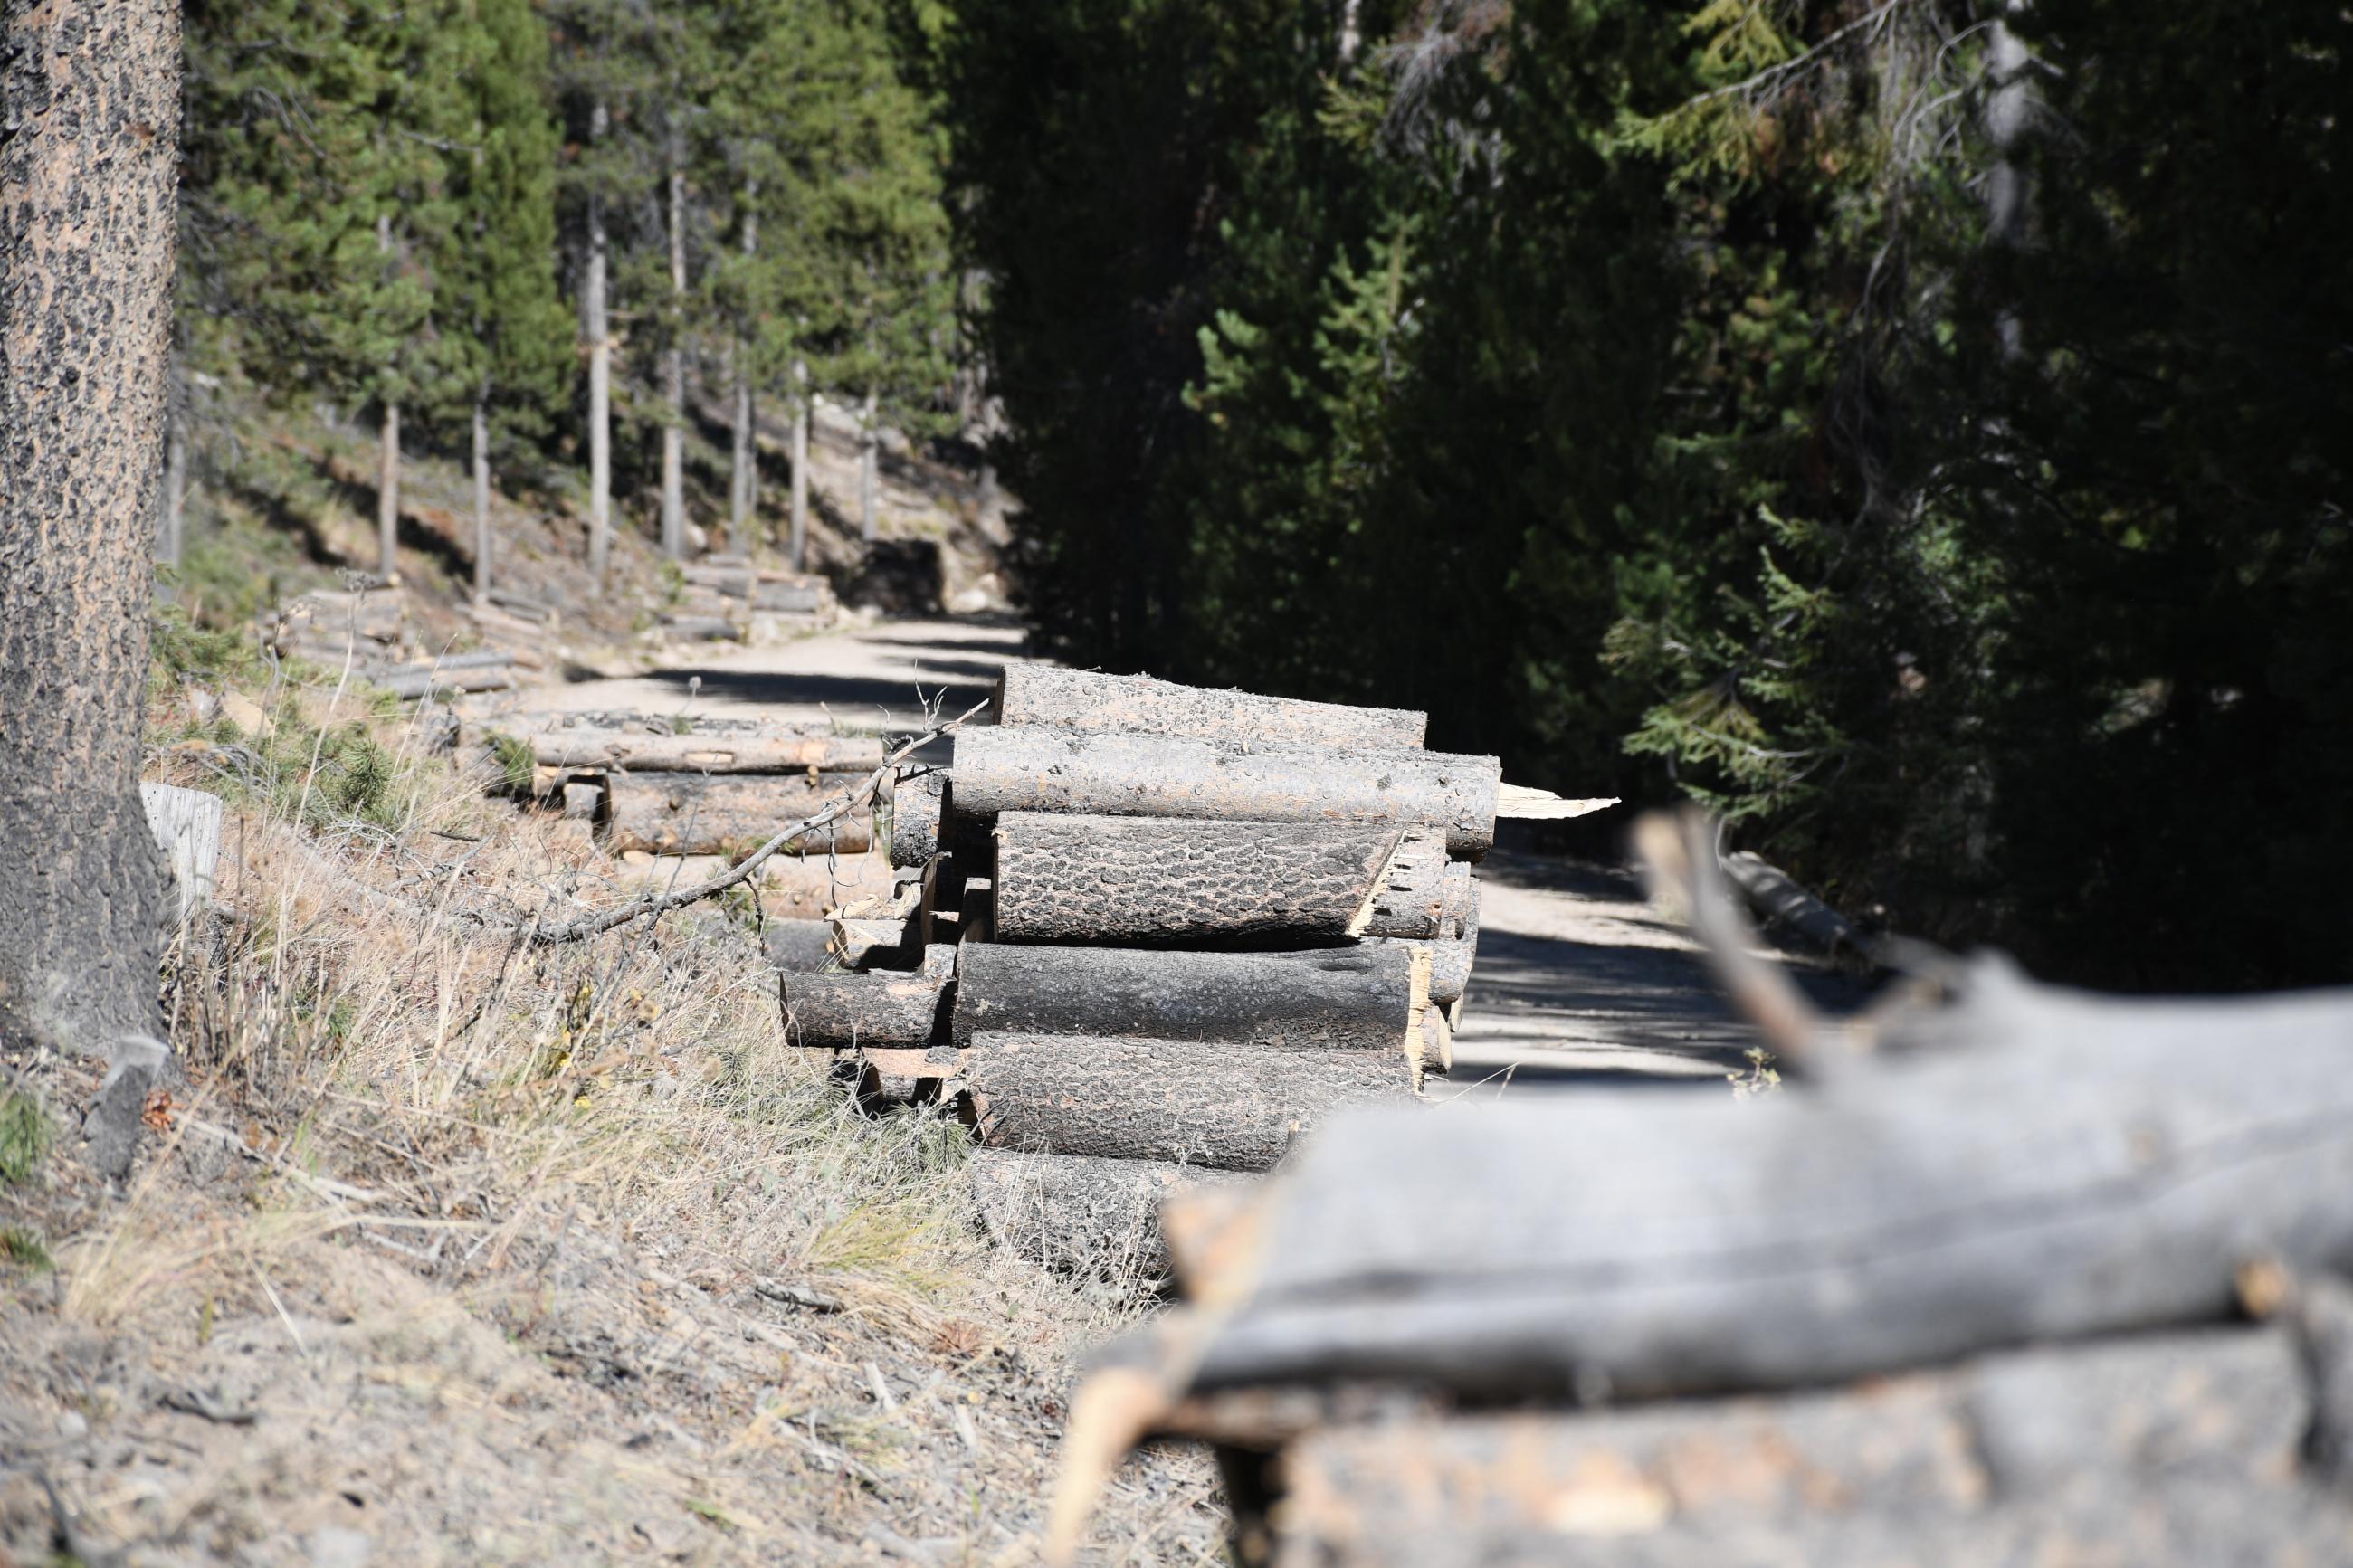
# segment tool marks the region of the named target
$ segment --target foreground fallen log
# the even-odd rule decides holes
[[[785,826],[809,816],[849,793],[859,782],[854,774],[818,775],[815,784],[803,776],[782,775],[633,773],[613,774],[607,782],[604,831],[609,848],[670,854],[721,853],[762,843]],[[861,810],[811,834],[801,848],[858,853],[872,844],[871,813]]]
[[[1264,1171],[1277,1163],[1309,1128],[1336,1109],[1374,1101],[1410,1101],[1419,1087],[1419,1059],[1394,1053],[1240,1041],[981,1033],[973,1037],[961,1068],[986,1145],[1046,1153],[1168,1161],[1229,1170]]]
[[[903,773],[895,782],[891,795],[892,811],[889,853],[892,865],[903,868],[921,868],[941,851],[941,837],[949,774],[943,770],[928,769],[919,773]]]
[[[2132,1337],[2004,1354],[1854,1390],[1759,1399],[1678,1403],[1622,1412],[1520,1414],[1392,1420],[1309,1432],[1282,1455],[1282,1502],[1237,1532],[1268,1542],[1273,1563],[1345,1568],[1455,1568],[1522,1562],[1672,1565],[1782,1563],[1828,1568],[2087,1561],[2154,1563],[2342,1561],[2353,1548],[2353,1507],[2295,1480],[2315,1402],[2294,1336],[2278,1327]]]
[[[660,734],[638,731],[583,727],[534,731],[492,724],[484,728],[530,746],[538,765],[565,768],[620,769],[651,773],[804,773],[810,771],[863,773],[880,766],[889,750],[881,738],[784,732],[745,734],[723,731]]]
[[[771,965],[779,971],[795,973],[813,973],[839,966],[833,944],[834,934],[831,923],[826,920],[807,918],[769,919],[762,931],[763,944]]]
[[[782,973],[779,984],[788,1043],[797,1047],[845,1048],[864,1046],[921,1047],[931,1042],[942,1019],[944,976],[920,972]]]
[[[1497,759],[1402,750],[1377,751],[1291,744],[1254,747],[1244,742],[1138,734],[1078,734],[1045,729],[999,726],[965,731],[958,738],[951,806],[961,816],[986,818],[1021,810],[1108,816],[1298,822],[1390,824],[1442,830],[1451,854],[1476,859],[1493,845],[1500,775]]]
[[[982,1149],[974,1152],[966,1166],[976,1209],[987,1231],[996,1242],[1050,1268],[1151,1288],[1168,1274],[1168,1254],[1157,1216],[1162,1202],[1176,1193],[1210,1187],[1240,1189],[1257,1180],[1252,1174],[1145,1161],[1038,1155],[1015,1150]]]
[[[1335,1121],[1249,1223],[1257,1266],[1204,1285],[1241,1306],[1198,1349],[1190,1381],[1201,1388],[1301,1378],[1398,1377],[1472,1393],[1590,1391],[1646,1397],[1846,1381],[2031,1340],[2218,1319],[2234,1310],[2237,1269],[2259,1253],[2298,1269],[2353,1267],[2353,993],[2223,1002],[2117,1002],[2036,986],[1988,960],[1972,968],[1958,1005],[1888,1026],[1888,1065],[1847,1070],[1828,1088],[1748,1102],[1615,1090],[1535,1095],[1461,1119],[1372,1114]],[[1513,1195],[1465,1207],[1421,1179],[1446,1170],[1451,1190]]]
[[[1037,665],[1012,665],[1005,669],[998,690],[998,720],[1005,726],[1036,726],[1076,731],[1188,736],[1211,740],[1280,741],[1345,747],[1419,748],[1424,742],[1427,717],[1420,712],[1333,704],[1182,686],[1143,676],[1118,676]]]
[[[965,942],[960,949],[954,1024],[955,1043],[966,1047],[979,1032],[1256,1042],[1274,1046],[1419,1054],[1427,995],[1427,973],[1409,951],[1381,945],[1264,954],[1021,945]]]
[[[997,940],[1009,942],[1088,942],[1152,946],[1295,947],[1349,942],[1367,924],[1404,831],[1382,825],[1201,821],[1008,812],[997,818],[994,912]],[[1439,881],[1418,854],[1410,872]]]

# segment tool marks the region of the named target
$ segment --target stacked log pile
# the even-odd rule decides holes
[[[1366,1111],[1335,1121],[1260,1190],[1177,1195],[1165,1218],[1174,1272],[1192,1303],[1108,1351],[1074,1402],[1059,1543],[1074,1546],[1087,1499],[1134,1441],[1193,1436],[1218,1447],[1241,1564],[1362,1568],[1538,1563],[1655,1565],[2312,1563],[2353,1561],[2353,991],[2208,1002],[2108,999],[2041,987],[1995,958],[1946,974],[1955,1000],[1876,1015],[1867,1053],[1788,994],[1755,1014],[1778,1037],[1790,1087],[1757,1099],[1618,1090],[1551,1091],[1453,1117]]]
[[[880,737],[839,735],[758,721],[616,712],[514,714],[468,721],[459,741],[470,763],[534,804],[589,824],[597,841],[643,879],[694,880],[706,870],[700,858],[740,855],[849,791],[883,763],[888,749]],[[760,889],[766,910],[784,918],[812,918],[891,883],[892,871],[881,851],[872,811],[849,814],[768,863]]]
[[[339,672],[347,667],[352,674],[405,699],[417,700],[435,694],[511,689],[519,684],[514,653],[495,648],[421,656],[409,635],[406,597],[401,588],[390,587],[343,593],[321,591],[304,595],[264,615],[257,624],[265,645],[282,656],[304,658]]]
[[[1003,673],[997,725],[960,731],[951,767],[904,772],[895,786],[890,858],[910,881],[873,906],[836,911],[831,952],[857,966],[845,973],[783,975],[786,1025],[798,1043],[853,1056],[867,1104],[950,1103],[983,1144],[975,1170],[984,1213],[1001,1236],[1055,1263],[1122,1254],[1148,1270],[1160,1258],[1149,1221],[1153,1199],[1168,1190],[1266,1172],[1322,1117],[1345,1105],[1419,1100],[1425,1074],[1445,1072],[1478,935],[1473,862],[1493,845],[1499,811],[1541,809],[1504,800],[1496,759],[1427,752],[1422,714],[1195,689],[1157,681],[1023,666]]]
[[[829,584],[821,576],[759,567],[742,556],[714,556],[680,567],[684,584],[677,602],[659,614],[663,634],[682,640],[780,641],[803,632],[825,629],[837,620],[839,609]]]

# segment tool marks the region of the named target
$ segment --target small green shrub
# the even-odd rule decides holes
[[[0,1091],[0,1185],[15,1185],[26,1183],[47,1156],[54,1142],[54,1130],[46,1112],[33,1096],[14,1088]]]

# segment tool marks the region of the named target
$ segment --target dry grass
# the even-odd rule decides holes
[[[125,1196],[101,1194],[72,1163],[0,1200],[0,1221],[36,1225],[57,1258],[54,1275],[1,1264],[0,1441],[53,1476],[91,1539],[131,1545],[131,1560],[306,1562],[355,1531],[385,1561],[793,1561],[1029,1562],[1072,1356],[1133,1310],[1122,1295],[1054,1279],[985,1247],[958,1180],[963,1132],[934,1117],[858,1118],[818,1057],[783,1043],[774,983],[752,934],[716,910],[694,910],[571,947],[533,947],[472,917],[572,912],[615,900],[607,865],[572,826],[516,813],[427,752],[422,726],[365,708],[319,677],[252,693],[270,723],[255,734],[158,691],[156,773],[230,795],[216,915],[184,931],[167,963],[166,1008],[187,1081],[153,1111],[156,1146]],[[1103,1563],[1191,1563],[1215,1552],[1209,1482],[1198,1459],[1161,1458],[1132,1470],[1097,1531]],[[43,1492],[23,1474],[0,1482],[0,1553],[37,1552],[56,1523]],[[21,1064],[53,1104],[88,1091],[73,1063]],[[841,1302],[834,1314],[776,1304],[756,1287],[775,1278]]]

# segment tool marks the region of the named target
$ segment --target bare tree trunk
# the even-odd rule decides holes
[[[101,1168],[126,1168],[148,1082],[162,1059],[156,987],[164,907],[163,863],[138,791],[171,328],[181,61],[179,6],[171,0],[52,0],[0,10],[0,93],[11,128],[0,140],[0,1042],[42,1041],[75,1053],[115,1052],[116,1064],[92,1128]]]
[[[867,544],[875,542],[879,534],[878,495],[879,444],[877,392],[870,386],[861,407],[860,430],[860,492],[861,538]]]
[[[592,195],[588,205],[588,255],[583,289],[584,331],[589,346],[590,504],[588,564],[592,579],[601,584],[607,574],[610,554],[610,338],[607,300],[607,237],[601,197]],[[607,124],[607,109],[599,101],[591,111],[591,142],[601,140]]]
[[[797,359],[793,365],[795,395],[791,451],[790,548],[793,569],[805,573],[807,513],[809,432],[811,416],[809,380],[806,361]]]
[[[396,558],[400,468],[400,405],[396,399],[387,397],[384,403],[380,431],[380,457],[377,519],[379,554],[378,574],[387,585],[397,580]],[[388,264],[394,249],[389,213],[379,215],[377,222],[378,249]]]
[[[2030,51],[2009,23],[2026,10],[2026,0],[2008,0],[1989,24],[1988,34],[1989,94],[1986,110],[1986,129],[1996,160],[1987,177],[1988,241],[1995,249],[2014,250],[2025,242],[2030,204],[2029,178],[2018,157],[2033,108]],[[2004,304],[1998,316],[1997,328],[2004,356],[2014,360],[2023,353],[2022,329],[2014,306]]]
[[[185,412],[176,408],[166,416],[165,468],[162,525],[159,531],[157,560],[164,564],[177,566],[183,553],[187,480],[187,443]]]
[[[681,559],[685,552],[682,472],[684,406],[684,357],[682,339],[686,276],[684,229],[684,174],[681,163],[682,155],[674,132],[670,139],[668,177],[668,228],[670,272],[675,314],[674,335],[664,353],[662,367],[666,409],[661,445],[661,534],[664,554],[672,561]]]
[[[490,520],[491,498],[490,436],[487,405],[489,387],[487,383],[479,388],[472,410],[472,468],[474,497],[474,597],[477,604],[486,603],[491,590],[492,542]]]
[[[740,549],[748,546],[752,519],[756,509],[758,482],[752,346],[748,335],[740,333],[733,349],[735,396],[731,468],[731,528],[733,543]],[[755,205],[760,187],[756,178],[745,179],[741,235],[741,250],[747,259],[756,253],[758,216]]]

